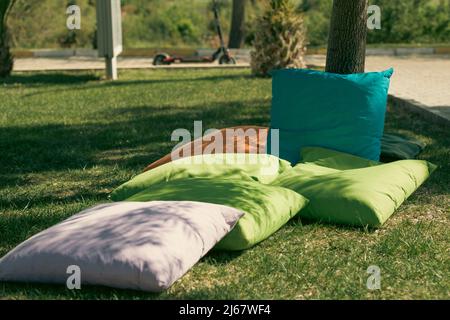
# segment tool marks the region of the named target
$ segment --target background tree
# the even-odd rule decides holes
[[[365,68],[366,44],[367,38],[368,0],[334,0],[329,35],[326,68],[327,72],[343,74],[359,73],[364,72]]]
[[[302,0],[299,4],[299,10],[303,13],[305,21],[305,27],[307,31],[307,38],[308,46],[326,46],[328,38],[329,28],[331,13],[332,5],[332,1],[328,0]]]
[[[242,45],[245,38],[245,26],[246,6],[247,0],[233,0],[232,19],[229,40],[229,48],[241,48]]]
[[[271,70],[285,68],[303,68],[305,65],[304,61],[305,47],[305,30],[302,15],[297,12],[295,7],[290,0],[270,0],[266,11],[257,22],[254,44],[254,49],[251,54],[251,66],[254,74],[260,76],[268,76]]]
[[[8,30],[7,25],[7,17],[10,10],[13,5],[14,0],[1,0],[0,3],[0,77],[4,77],[10,74],[12,70],[13,66],[13,57],[10,51]]]

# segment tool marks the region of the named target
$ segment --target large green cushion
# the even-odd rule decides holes
[[[214,154],[210,155],[201,155],[177,160],[166,164],[141,174],[116,189],[111,193],[110,198],[115,201],[122,201],[143,190],[157,183],[165,181],[171,181],[179,179],[204,177],[202,178],[231,179],[237,179],[251,181],[256,180],[264,184],[268,184],[278,177],[280,173],[292,168],[289,162],[280,159],[272,155],[260,154]]]
[[[296,192],[280,187],[264,185],[258,182],[241,180],[192,178],[171,181],[155,185],[131,197],[126,201],[137,201],[141,202],[150,201],[191,201],[204,202],[229,206],[246,212],[231,232],[217,245],[215,249],[230,250],[241,250],[249,248],[270,236],[285,224],[307,204],[307,200]]]
[[[346,225],[378,227],[382,226],[394,212],[430,175],[437,168],[426,161],[412,160],[406,160],[385,164],[381,164],[356,157],[325,149],[307,148],[301,154],[307,163],[301,163],[278,177],[272,184],[278,186],[289,188],[307,197],[310,201],[307,207],[299,215],[304,218],[326,222]]]
[[[316,147],[306,147],[301,150],[301,156],[303,160],[302,163],[312,163],[319,166],[341,170],[356,169],[369,167],[378,165],[382,164],[380,162],[369,160],[355,156],[349,154],[327,149]]]

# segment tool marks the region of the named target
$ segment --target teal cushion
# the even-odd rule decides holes
[[[393,69],[382,72],[342,75],[303,69],[287,69],[273,72],[273,98],[271,118],[271,128],[280,130],[279,157],[295,164],[300,160],[299,153],[303,147],[322,147],[347,153],[375,161],[379,161],[381,150],[381,138],[383,134],[388,91]],[[269,152],[276,155],[275,150],[269,138],[268,147]]]

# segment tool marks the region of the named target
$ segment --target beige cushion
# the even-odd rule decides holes
[[[81,269],[81,284],[97,285],[157,292],[167,289],[184,274],[219,241],[232,229],[243,213],[230,207],[198,202],[159,202],[122,202],[97,206],[82,212],[61,223],[38,234],[21,244],[0,260],[0,281],[55,283],[65,285],[68,278],[67,268],[73,264]]]

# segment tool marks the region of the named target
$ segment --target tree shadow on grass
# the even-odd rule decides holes
[[[125,116],[130,119],[113,121],[109,123],[98,123],[82,125],[68,125],[54,124],[48,125],[0,127],[0,149],[2,153],[0,160],[1,171],[6,174],[34,172],[80,168],[91,165],[105,164],[109,161],[101,157],[101,152],[116,150],[134,150],[140,147],[145,147],[145,151],[150,154],[145,162],[135,162],[131,156],[122,160],[118,159],[116,163],[122,166],[135,169],[137,165],[143,168],[156,157],[166,155],[177,142],[171,142],[172,131],[179,128],[185,128],[193,132],[194,121],[203,120],[204,129],[250,124],[261,125],[267,125],[266,109],[258,108],[254,110],[241,111],[249,105],[260,106],[266,104],[263,100],[247,103],[212,103],[186,108],[172,107],[162,110],[157,106],[129,107],[112,111],[109,117],[119,119]],[[161,149],[162,145],[167,145],[165,149]]]
[[[240,80],[250,79],[254,79],[253,75],[239,74],[220,74],[222,75],[207,76],[197,77],[193,76],[185,77],[183,76],[179,77],[175,77],[160,79],[146,79],[140,80],[122,81],[120,80],[112,82],[106,82],[98,83],[97,87],[114,87],[134,85],[169,84],[183,82],[206,81],[210,82],[211,81],[215,82],[231,80],[233,81]]]
[[[90,74],[82,73],[70,73],[64,72],[66,73],[16,73],[4,79],[0,79],[0,83],[8,85],[35,85],[39,86],[46,85],[51,85],[84,84],[91,81],[96,81],[100,79],[99,76],[95,75],[94,73]]]
[[[0,188],[28,186],[31,182],[27,175],[31,174],[34,176],[51,172],[54,177],[60,172],[100,166],[113,168],[118,166],[138,174],[150,163],[169,153],[178,142],[171,142],[172,131],[179,128],[185,128],[192,132],[194,121],[203,119],[204,129],[213,128],[220,128],[237,125],[254,124],[267,125],[267,101],[258,100],[249,102],[235,102],[229,103],[221,102],[195,106],[187,108],[173,107],[162,109],[158,106],[149,106],[129,107],[113,110],[109,116],[111,123],[93,123],[82,125],[45,125],[0,127],[0,149],[2,153],[0,160]],[[73,201],[82,197],[102,197],[106,199],[106,192],[126,181],[108,178],[108,182],[92,181],[96,185],[87,190],[86,182],[81,189],[75,182],[70,190],[66,190],[69,196],[61,198],[64,192],[34,195],[32,203],[50,203],[68,200]],[[30,200],[22,194],[11,194],[9,199],[0,200],[0,206],[9,208],[12,204],[21,208],[26,207]]]
[[[89,86],[80,86],[70,89],[73,91],[80,91],[131,86],[148,85],[168,85],[180,83],[205,82],[212,81],[216,83],[229,80],[234,81],[255,78],[251,75],[241,74],[225,74],[210,76],[203,76],[199,77],[193,76],[186,76],[181,72],[180,76],[173,75],[169,78],[162,78],[134,80],[100,81],[100,77],[93,73],[91,75],[87,74],[68,73],[42,74],[37,73],[29,75],[25,74],[20,74],[14,75],[4,80],[4,84],[42,85],[79,84],[90,82]],[[58,92],[58,89],[48,89],[27,94],[26,97],[37,96],[43,94],[50,94],[53,92]],[[172,70],[169,72],[179,72],[184,70]]]

